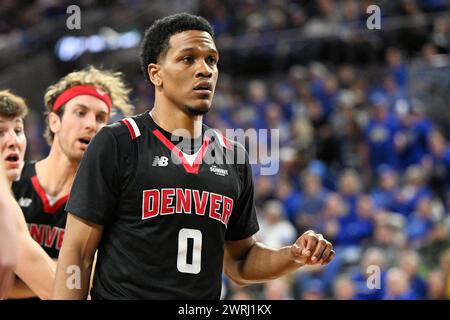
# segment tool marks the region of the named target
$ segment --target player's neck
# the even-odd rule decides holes
[[[65,156],[59,155],[63,152],[52,147],[48,156],[36,163],[36,172],[39,182],[48,195],[59,197],[67,195],[70,191],[71,186],[78,167],[78,162],[71,161]]]
[[[170,108],[166,106],[162,107],[158,107],[156,103],[153,109],[151,109],[150,114],[156,124],[167,132],[174,133],[179,136],[186,136],[181,132],[175,132],[175,130],[183,129],[189,132],[190,138],[195,138],[199,137],[202,133],[202,123],[203,117],[202,115],[194,116],[190,116],[185,113],[179,109],[174,107]]]

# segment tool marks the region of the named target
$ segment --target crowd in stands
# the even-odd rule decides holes
[[[432,68],[434,59],[439,55],[448,55],[450,48],[450,3],[443,0],[355,1],[211,0],[194,1],[197,13],[204,16],[214,25],[218,46],[226,52],[212,110],[205,119],[208,125],[223,130],[229,128],[278,129],[280,139],[279,170],[276,175],[260,175],[260,166],[254,163],[255,202],[261,229],[257,237],[269,245],[279,247],[291,244],[302,232],[311,229],[321,233],[335,245],[336,259],[326,267],[305,267],[293,275],[259,285],[242,288],[234,285],[224,277],[223,299],[450,299],[450,124],[430,115],[430,105],[413,90],[411,71],[412,61],[419,61],[427,68]],[[44,19],[65,13],[68,1],[6,1],[0,1],[0,39],[16,32],[25,32]],[[374,31],[376,38],[353,32],[358,26],[364,29],[367,15],[364,9],[372,3],[377,3],[393,32]],[[152,90],[140,75],[128,80],[134,87],[135,114],[145,112],[153,103]],[[46,152],[38,117],[31,112],[26,130],[30,142],[28,155],[35,158]],[[278,32],[287,37],[300,37],[298,42],[290,42],[287,49],[276,41]],[[99,8],[107,1],[80,1],[86,7]],[[409,20],[409,26],[398,27],[390,17],[399,17]],[[140,1],[114,1],[115,5],[139,7]],[[448,102],[441,117],[450,117],[450,106]],[[19,19],[10,19],[17,10],[22,12]]]

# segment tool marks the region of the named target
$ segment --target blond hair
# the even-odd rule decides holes
[[[0,116],[8,118],[13,118],[17,117],[24,118],[28,113],[28,108],[24,99],[12,93],[8,90],[0,90]]]
[[[65,91],[77,85],[85,85],[87,84],[102,88],[110,95],[112,106],[112,114],[115,109],[119,110],[124,116],[128,116],[132,114],[133,107],[130,103],[128,95],[131,90],[125,84],[122,79],[123,75],[121,72],[116,72],[98,69],[93,66],[88,66],[87,68],[77,71],[72,72],[63,77],[59,81],[48,88],[44,96],[44,102],[47,113],[53,112],[53,106],[57,98]],[[47,127],[44,136],[50,145],[53,141],[54,134],[50,130],[47,121]],[[55,112],[60,116],[62,116],[64,108],[63,107],[61,112]]]

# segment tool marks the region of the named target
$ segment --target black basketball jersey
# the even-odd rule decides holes
[[[183,142],[174,144],[175,137],[158,126],[147,112],[103,128],[92,140],[80,164],[66,208],[68,212],[87,220],[105,226],[99,247],[91,297],[95,299],[219,299],[221,290],[221,281],[225,240],[239,240],[251,236],[259,230],[254,207],[252,174],[247,155],[243,147],[227,140],[215,131],[203,126],[203,136],[198,139],[202,146],[193,154],[183,152]],[[210,164],[213,157],[225,159],[231,155],[224,150],[238,150],[244,150],[245,160],[243,164]]]
[[[47,195],[45,191],[41,186],[37,177],[35,167],[35,161],[31,162],[26,162],[22,171],[20,179],[13,183],[12,187],[15,197],[24,213],[25,219],[29,228],[31,235],[52,258],[58,258],[59,253],[63,240],[67,214],[64,209],[66,203],[68,198],[68,195],[58,199],[50,199]]]

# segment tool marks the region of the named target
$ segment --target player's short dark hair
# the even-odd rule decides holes
[[[169,48],[169,41],[171,36],[175,34],[190,30],[198,30],[208,32],[214,39],[214,32],[212,27],[208,21],[202,17],[186,13],[179,13],[162,18],[157,20],[146,30],[143,41],[141,45],[140,59],[141,67],[146,79],[151,83],[147,69],[149,64],[158,62],[160,58],[164,56]]]

